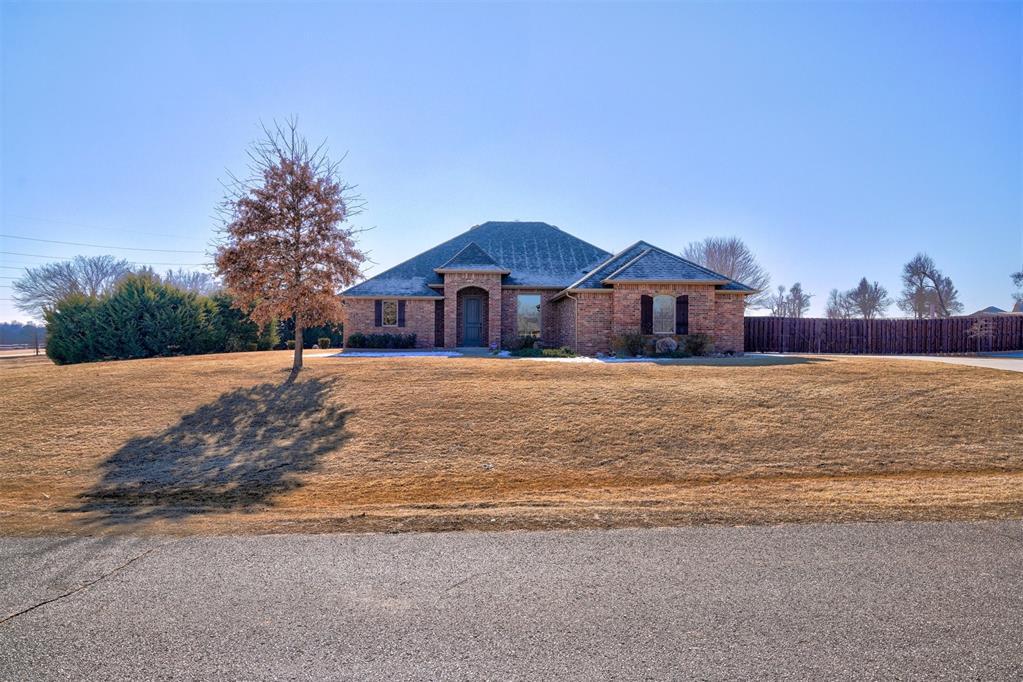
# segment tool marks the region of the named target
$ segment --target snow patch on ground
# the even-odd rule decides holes
[[[318,356],[322,357],[353,358],[386,358],[409,357],[461,357],[462,353],[451,351],[396,351],[384,352],[362,351],[348,351],[341,353],[337,353],[327,356]]]

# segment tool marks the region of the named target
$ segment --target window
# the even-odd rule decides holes
[[[517,333],[521,336],[525,336],[540,337],[541,319],[540,313],[541,299],[540,294],[521,294],[517,296]]]
[[[658,334],[675,334],[675,297],[667,295],[658,295],[653,297],[653,333]]]
[[[382,301],[382,326],[398,326],[398,306],[397,301]]]

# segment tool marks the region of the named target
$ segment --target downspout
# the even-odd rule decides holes
[[[578,352],[578,299],[567,292],[565,294],[566,298],[572,300],[574,305],[573,316],[574,314],[573,326],[574,338],[573,351]]]

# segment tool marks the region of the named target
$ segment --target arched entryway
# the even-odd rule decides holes
[[[488,346],[489,294],[486,290],[479,287],[470,286],[459,290],[457,294],[457,346],[462,347],[476,346],[483,347]]]

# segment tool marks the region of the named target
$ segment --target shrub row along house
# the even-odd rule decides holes
[[[492,346],[522,336],[537,336],[543,345],[567,347],[586,355],[611,352],[616,337],[633,334],[656,336],[709,335],[717,352],[743,352],[744,296],[757,292],[749,287],[640,240],[614,255],[548,224],[539,222],[487,222],[471,229],[343,292],[346,334],[414,334],[418,348]]]

